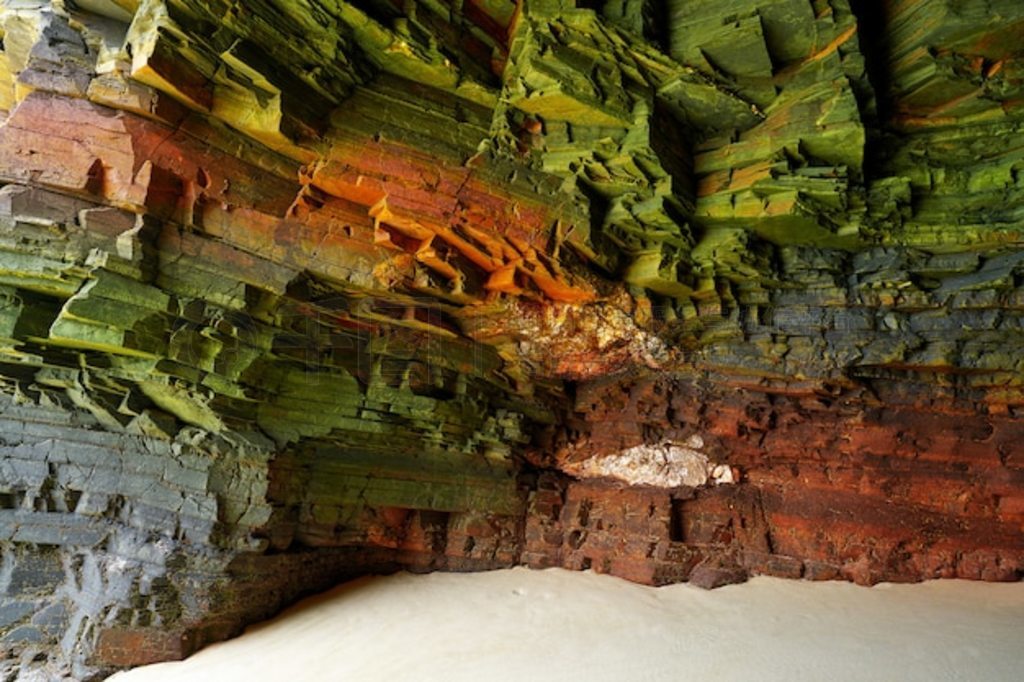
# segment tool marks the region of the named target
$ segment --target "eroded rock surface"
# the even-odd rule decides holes
[[[948,577],[1018,581],[1024,574],[1024,7],[1014,0],[728,0],[369,2],[193,0],[0,0],[0,672],[86,680],[122,667],[183,656],[308,593],[354,575],[397,568],[471,570],[520,565],[598,569],[651,585],[690,580],[708,588],[757,574],[870,582]]]

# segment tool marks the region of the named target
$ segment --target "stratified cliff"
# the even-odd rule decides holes
[[[949,577],[1018,581],[1024,572],[1024,6],[1017,0],[451,0],[0,0],[0,656],[4,675],[87,679],[120,667],[185,656],[308,593],[357,574],[401,568],[471,570],[517,565],[588,568],[655,585],[688,580],[709,587],[759,574],[868,583]]]

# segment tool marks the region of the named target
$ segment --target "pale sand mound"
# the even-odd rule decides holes
[[[557,570],[533,571],[522,568],[475,574],[400,575],[356,581],[299,604],[274,621],[252,628],[241,638],[205,649],[186,661],[149,666],[111,677],[117,682],[258,680],[375,682],[546,681],[621,682],[755,680],[968,681],[1024,679],[1024,584],[985,584],[956,581],[865,588],[843,583],[814,583],[765,578],[708,592],[685,585],[651,589],[606,576]]]

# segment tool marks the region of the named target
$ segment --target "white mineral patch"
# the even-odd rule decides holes
[[[251,629],[239,639],[207,648],[186,661],[148,666],[111,677],[111,682],[564,682],[676,682],[690,680],[723,682],[1002,681],[1020,680],[1024,664],[1020,635],[1024,630],[1024,585],[939,581],[916,585],[883,584],[869,589],[845,583],[820,583],[762,578],[708,592],[688,585],[651,588],[596,574],[516,569],[474,574],[399,575],[357,581],[307,601],[272,622]]]
[[[734,477],[731,467],[712,462],[701,450],[705,445],[700,435],[693,435],[682,445],[669,442],[638,445],[610,455],[596,457],[562,466],[566,472],[581,478],[612,478],[633,485],[643,485],[670,488],[683,486],[700,487],[711,481],[717,484],[734,483]]]
[[[711,476],[716,485],[729,484],[735,483],[736,481],[732,467],[725,465],[717,465],[712,471]]]

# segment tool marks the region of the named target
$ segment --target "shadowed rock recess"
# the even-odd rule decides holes
[[[106,0],[0,0],[0,672],[4,677],[94,679],[119,668],[184,656],[343,578],[395,569],[468,571],[520,565],[596,570],[651,585],[687,581],[710,587],[760,574],[869,583],[950,577],[1006,581],[1024,575],[1024,5],[1018,0]]]

